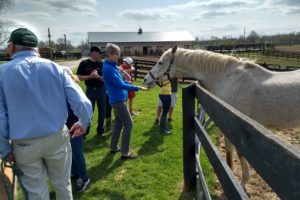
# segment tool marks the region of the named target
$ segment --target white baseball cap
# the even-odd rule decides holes
[[[133,65],[133,59],[131,57],[127,57],[123,59],[123,63],[124,62],[130,65]]]

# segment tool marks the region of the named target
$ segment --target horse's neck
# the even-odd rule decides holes
[[[196,79],[200,81],[207,89],[214,87],[214,83],[216,83],[219,78],[224,75],[224,72],[232,68],[235,68],[238,64],[238,62],[233,60],[233,59],[225,63],[218,63],[220,64],[224,64],[221,66],[217,66],[212,62],[216,62],[215,61],[213,57],[206,58],[206,57],[201,55],[202,51],[201,53],[196,52],[189,51],[191,52],[182,52],[181,51],[180,56],[177,60],[177,76],[187,77],[191,77]],[[203,53],[207,53],[204,50]]]

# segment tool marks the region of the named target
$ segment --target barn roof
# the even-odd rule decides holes
[[[138,32],[88,32],[88,41],[91,43],[104,43],[109,42],[116,43],[125,42],[129,43],[136,42],[169,42],[190,41],[195,41],[195,38],[191,35],[189,31],[175,31],[171,32],[143,32],[142,34],[138,34]]]

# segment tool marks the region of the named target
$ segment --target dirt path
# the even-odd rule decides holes
[[[62,66],[66,66],[71,68],[72,69],[78,67],[80,62],[85,59],[87,58],[85,57],[82,58],[78,60],[66,61],[59,61],[55,62]]]
[[[270,200],[279,200],[280,198],[272,190],[268,185],[259,175],[253,168],[250,168],[250,172],[251,176],[250,180],[246,186],[247,192],[249,195],[250,199],[255,200],[261,200],[265,199]],[[297,146],[295,147],[300,148],[300,144],[299,140],[300,136],[300,130],[286,130],[284,131],[276,131],[276,135],[291,144]],[[235,152],[233,158],[234,159],[233,170],[234,175],[238,178],[239,181],[241,181],[241,174],[242,172],[239,160]],[[219,137],[219,148],[224,158],[225,158],[225,146],[224,137],[223,135]],[[216,192],[219,197],[221,197],[222,191],[220,184],[219,186],[218,184]]]

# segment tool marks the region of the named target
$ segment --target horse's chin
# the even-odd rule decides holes
[[[156,83],[154,82],[152,82],[146,85],[148,89],[151,89],[155,87]]]

